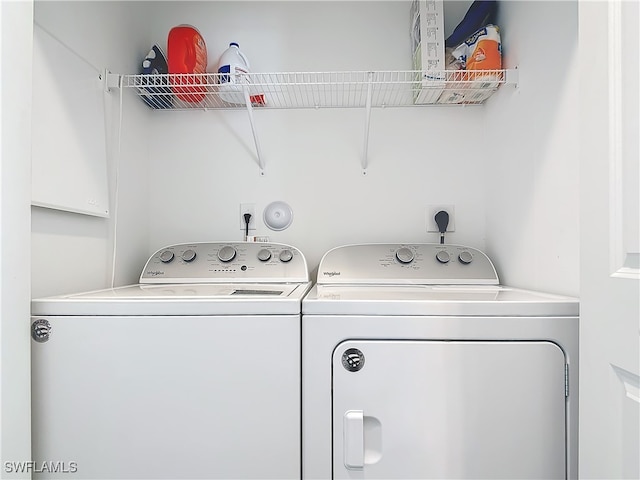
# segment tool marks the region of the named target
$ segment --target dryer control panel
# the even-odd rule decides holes
[[[498,285],[499,281],[497,273],[493,264],[486,254],[474,248],[460,245],[438,244],[358,244],[338,247],[327,252],[319,264],[317,284],[422,284],[426,285],[449,284],[472,285]]]
[[[309,281],[308,269],[305,258],[301,251],[289,245],[273,243],[233,242],[207,242],[178,244],[165,247],[154,253],[147,262],[140,277],[140,283],[190,283],[255,282],[300,283]]]

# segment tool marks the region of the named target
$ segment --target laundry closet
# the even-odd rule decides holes
[[[134,284],[147,257],[164,246],[197,241],[242,241],[242,205],[253,207],[252,235],[295,246],[304,252],[313,275],[324,253],[337,246],[359,243],[438,243],[439,235],[428,227],[433,206],[452,207],[454,226],[447,234],[447,242],[482,249],[494,262],[503,284],[579,297],[585,284],[585,233],[579,223],[587,196],[580,183],[585,93],[577,88],[583,71],[579,46],[581,1],[500,0],[497,20],[501,36],[503,67],[510,77],[482,105],[351,105],[348,101],[325,107],[299,106],[272,109],[268,98],[265,107],[154,109],[122,82],[123,76],[140,74],[143,60],[154,44],[166,48],[169,29],[180,24],[195,25],[206,42],[209,71],[215,71],[218,59],[231,42],[236,42],[251,61],[251,72],[313,72],[320,75],[350,72],[402,72],[412,70],[410,1],[34,1],[34,50],[40,41],[62,56],[40,50],[50,64],[33,68],[39,83],[64,95],[85,95],[87,82],[97,89],[86,109],[98,114],[85,121],[69,112],[61,112],[58,128],[69,138],[96,138],[94,170],[87,172],[63,162],[65,189],[94,180],[103,199],[102,212],[85,212],[35,201],[31,209],[31,298]],[[291,206],[292,222],[285,230],[269,229],[262,213],[275,201]],[[464,15],[471,1],[445,0],[445,33],[450,33]],[[34,116],[58,105],[48,93],[33,103]],[[57,79],[56,59],[68,59],[74,70]],[[55,141],[40,145],[41,160],[56,154]],[[638,415],[620,406],[626,426]],[[34,149],[43,139],[33,137]]]
[[[108,220],[42,208],[33,208],[33,297],[67,292],[134,282],[145,259],[159,247],[184,241],[241,240],[240,204],[254,204],[256,228],[249,233],[300,246],[314,269],[325,251],[340,244],[391,241],[438,242],[438,234],[427,231],[429,205],[453,205],[455,231],[448,233],[448,241],[484,249],[494,258],[505,282],[572,295],[578,292],[578,123],[576,78],[577,2],[505,2],[499,4],[498,21],[501,32],[504,68],[517,71],[517,82],[502,86],[484,105],[436,105],[373,107],[368,117],[366,108],[254,108],[253,121],[265,169],[260,169],[252,129],[246,108],[178,111],[150,109],[131,89],[111,86],[105,97],[105,166],[109,191]],[[100,73],[103,69],[121,75],[141,73],[143,60],[154,43],[166,48],[168,30],[179,24],[193,24],[205,38],[210,70],[231,41],[237,42],[250,61],[252,72],[341,72],[404,71],[412,69],[410,2],[35,2],[35,33],[53,37]],[[263,209],[274,200],[290,204],[294,219],[288,230],[272,231],[263,224]],[[55,252],[72,248],[84,261],[63,267],[69,272],[64,282],[50,282],[61,261]],[[452,31],[471,3],[445,1],[445,31]],[[81,136],[86,125],[71,125],[70,130]],[[553,244],[545,242],[553,231]]]

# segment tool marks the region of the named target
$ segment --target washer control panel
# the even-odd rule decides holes
[[[148,260],[141,274],[140,283],[199,283],[248,282],[275,282],[279,283],[290,282],[308,282],[309,278],[306,260],[301,251],[289,245],[273,243],[233,242],[208,242],[171,245],[157,251]]]
[[[436,244],[358,244],[338,247],[327,252],[319,264],[317,284],[425,284],[498,285],[499,281],[494,265],[486,254],[474,248],[460,245]]]

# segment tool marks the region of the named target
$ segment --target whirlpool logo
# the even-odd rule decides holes
[[[158,276],[164,275],[165,273],[164,271],[154,270],[149,270],[151,271],[147,271],[146,274],[153,277]]]
[[[329,272],[325,271],[324,273],[323,271],[323,275],[328,277],[332,277],[341,275],[341,272],[331,271]]]

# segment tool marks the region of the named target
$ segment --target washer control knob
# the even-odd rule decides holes
[[[410,249],[406,247],[402,247],[396,251],[396,257],[399,262],[405,264],[411,263],[414,259],[414,254],[411,249]]]
[[[193,249],[189,249],[184,251],[182,255],[182,259],[186,262],[190,262],[194,260],[196,257],[196,253]]]
[[[159,255],[159,259],[164,263],[168,263],[172,261],[174,258],[174,254],[172,251],[166,250]]]
[[[448,252],[444,250],[440,250],[436,255],[436,257],[437,261],[443,264],[447,264],[450,260],[450,256]]]
[[[292,260],[293,259],[293,255],[292,251],[288,249],[285,249],[280,252],[279,257],[280,261],[286,263]]]
[[[467,251],[464,251],[459,254],[458,258],[460,262],[461,263],[466,265],[471,263],[473,259],[473,257],[471,253]]]
[[[237,253],[235,248],[231,246],[227,245],[225,246],[224,246],[219,250],[218,255],[219,260],[226,263],[231,261],[235,258]]]
[[[262,249],[257,253],[257,258],[262,262],[266,262],[271,259],[272,256],[270,251],[267,249]]]

